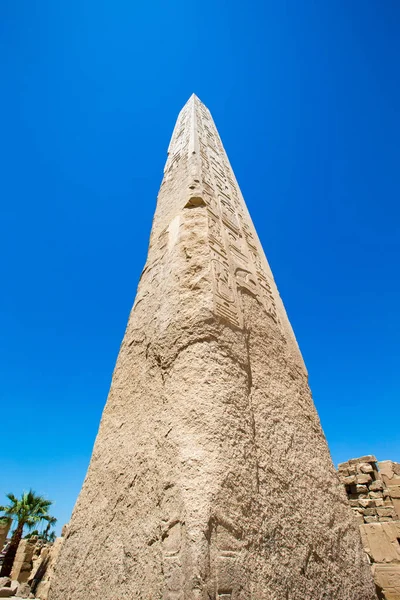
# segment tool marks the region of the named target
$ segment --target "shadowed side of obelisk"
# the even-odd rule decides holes
[[[72,517],[51,588],[50,600],[156,600],[272,600],[368,600],[374,598],[370,573],[360,543],[358,531],[337,480],[308,386],[305,367],[267,262],[208,109],[193,95],[180,113],[172,138],[153,224],[148,257],[119,354],[89,469]]]

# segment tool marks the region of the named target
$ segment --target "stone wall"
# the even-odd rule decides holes
[[[32,591],[39,600],[47,600],[48,596],[51,579],[54,572],[55,564],[63,542],[64,537],[58,537],[52,546],[42,550],[37,568],[31,575],[29,581]]]
[[[381,522],[389,522],[400,518],[400,477],[396,473],[396,469],[400,473],[400,464],[389,461],[378,463],[376,457],[372,455],[368,455],[339,464],[339,477],[345,487],[349,501],[359,524]],[[397,496],[396,501],[398,504],[397,511],[392,496],[392,489]]]
[[[19,598],[31,598],[35,597],[38,600],[47,600],[51,577],[54,570],[54,565],[63,541],[63,537],[58,537],[53,544],[47,542],[34,536],[28,539],[22,539],[18,547],[11,574],[11,578],[3,578],[2,585],[8,589],[4,589],[0,586],[0,597],[17,594]],[[12,592],[12,584],[15,584]]]
[[[33,537],[28,539],[22,539],[19,544],[15,557],[11,574],[11,579],[19,582],[20,583],[24,583],[28,581],[33,565],[33,557],[36,549],[37,537]]]
[[[400,600],[400,464],[390,461],[377,462],[374,456],[370,455],[355,459],[339,464],[339,478],[344,485],[355,517],[360,526],[360,531],[364,549],[369,559],[377,589],[378,597],[383,600]]]

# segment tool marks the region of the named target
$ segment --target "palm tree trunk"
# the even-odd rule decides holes
[[[3,562],[0,573],[0,576],[10,576],[12,569],[15,557],[19,544],[21,540],[23,531],[24,523],[18,523],[17,527],[12,536],[10,544],[5,556]]]

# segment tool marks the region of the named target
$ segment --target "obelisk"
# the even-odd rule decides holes
[[[119,354],[88,472],[69,526],[50,591],[50,600],[366,600],[375,598],[370,571],[361,546],[358,529],[334,469],[308,385],[307,372],[271,272],[209,110],[193,94],[180,113],[172,137],[153,224],[147,260]]]

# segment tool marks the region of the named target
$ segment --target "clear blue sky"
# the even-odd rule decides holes
[[[213,114],[273,270],[308,367],[314,397],[335,463],[366,453],[400,461],[399,419],[400,247],[399,223],[400,55],[400,4],[394,0],[280,1],[195,0],[134,2],[130,0],[4,1],[0,3],[1,146],[1,230],[0,361],[2,413],[0,503],[8,490],[17,494],[30,486],[55,501],[54,512],[61,524],[67,521],[84,478],[123,333],[147,250],[148,238],[168,142],[178,112],[193,91],[205,102]]]

